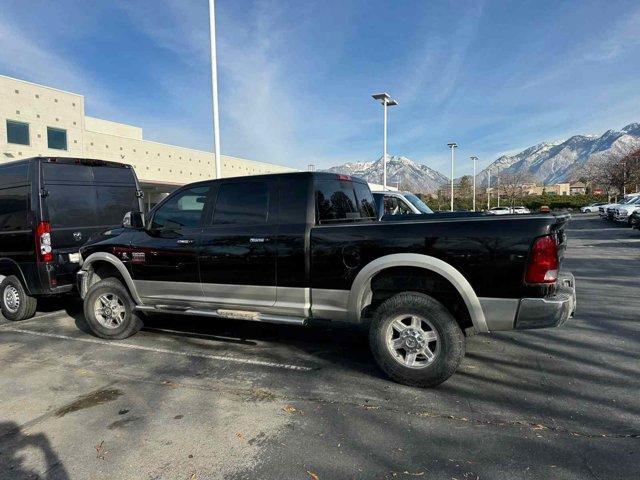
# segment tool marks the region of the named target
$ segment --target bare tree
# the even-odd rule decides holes
[[[517,172],[513,173],[499,173],[499,188],[497,193],[502,196],[500,198],[506,197],[509,206],[513,207],[517,200],[521,202],[523,194],[523,185],[532,181],[532,176],[527,172]]]

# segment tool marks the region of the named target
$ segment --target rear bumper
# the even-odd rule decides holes
[[[575,278],[570,272],[560,272],[558,279],[557,288],[554,295],[538,298],[504,299],[506,298],[480,298],[481,304],[487,325],[489,331],[496,331],[544,328],[559,326],[572,316],[576,307]]]
[[[573,275],[567,272],[559,274],[557,291],[554,295],[542,298],[527,298],[521,299],[515,320],[515,329],[531,329],[553,327],[560,326],[572,316],[576,307],[575,279]]]

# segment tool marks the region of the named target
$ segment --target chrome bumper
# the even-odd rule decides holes
[[[574,314],[577,302],[575,290],[575,281],[574,276],[570,273],[562,272],[558,278],[558,287],[556,293],[552,296],[541,298],[527,298],[521,299],[515,321],[515,329],[529,329],[553,327],[560,326]]]

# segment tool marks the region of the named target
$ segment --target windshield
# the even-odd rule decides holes
[[[404,197],[423,214],[432,214],[433,212],[420,198],[413,194],[409,193],[403,193]]]

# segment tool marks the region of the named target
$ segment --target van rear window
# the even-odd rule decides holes
[[[23,186],[10,188],[0,189],[0,232],[18,230],[25,230],[29,228],[29,217],[30,213],[29,204],[29,187]]]
[[[121,225],[124,214],[130,211],[140,211],[135,186],[127,187],[107,186],[75,185],[71,188],[64,185],[49,185],[47,188],[49,195],[45,198],[49,213],[49,220],[54,228],[85,227],[108,227]]]
[[[42,162],[42,172],[44,181],[67,181],[90,182],[92,181],[92,176],[91,167],[87,165],[77,164],[56,163]]]

